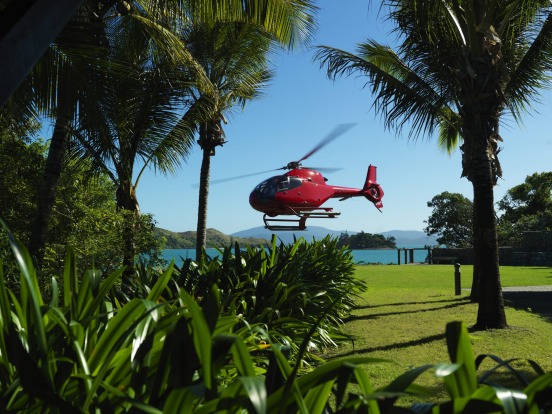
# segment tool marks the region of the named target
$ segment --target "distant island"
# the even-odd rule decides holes
[[[244,246],[266,246],[270,241],[274,233],[280,242],[292,243],[294,237],[302,237],[309,241],[321,239],[328,235],[334,238],[347,238],[347,245],[352,249],[387,248],[421,246],[429,245],[433,246],[437,244],[434,237],[428,237],[423,231],[413,231],[395,230],[374,234],[359,232],[337,231],[310,225],[307,231],[291,232],[272,232],[261,226],[227,235],[215,229],[207,229],[207,247],[224,247],[236,242]],[[160,228],[155,228],[155,236],[164,237],[166,241],[165,249],[195,249],[196,237],[196,231],[175,232]],[[362,236],[353,237],[361,233]]]
[[[361,231],[361,232],[351,235],[342,232],[338,239],[338,247],[347,247],[354,250],[363,249],[393,248],[396,248],[396,239],[392,236],[386,237],[380,234],[372,234]]]

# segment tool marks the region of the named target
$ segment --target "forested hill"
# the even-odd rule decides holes
[[[174,232],[160,228],[155,228],[154,232],[157,237],[165,237],[166,241],[165,249],[180,249],[195,248],[196,238],[196,231]],[[260,238],[243,238],[226,235],[215,229],[207,229],[207,247],[224,247],[229,245],[236,241],[241,245],[260,246],[267,246],[268,240]]]
[[[396,240],[394,236],[386,237],[380,234],[373,234],[361,232],[349,236],[347,233],[341,233],[338,240],[338,246],[343,247],[347,247],[351,249],[365,249],[388,248],[396,248]]]

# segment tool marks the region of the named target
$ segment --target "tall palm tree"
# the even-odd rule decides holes
[[[225,144],[225,136],[222,124],[226,122],[226,113],[238,105],[243,107],[247,101],[256,97],[270,77],[268,66],[268,52],[270,47],[278,45],[291,49],[296,46],[308,44],[316,26],[313,14],[317,9],[313,0],[254,0],[241,2],[242,7],[237,7],[233,0],[227,3],[203,2],[197,0],[191,3],[190,15],[184,18],[188,24],[181,34],[195,61],[202,67],[204,75],[210,81],[201,85],[196,82],[188,91],[190,106],[181,121],[187,125],[195,125],[199,135],[198,143],[203,153],[200,177],[196,253],[196,260],[200,259],[206,244],[207,206],[209,187],[210,159],[215,153],[215,147]],[[232,14],[235,25],[218,17],[228,13]],[[197,75],[201,71],[197,71],[190,76]]]
[[[246,23],[220,23],[213,24],[199,23],[191,25],[181,34],[194,59],[202,68],[212,87],[208,90],[197,87],[192,81],[185,91],[185,96],[189,103],[188,109],[182,117],[181,124],[193,127],[199,136],[198,143],[203,153],[201,166],[198,211],[196,259],[200,259],[206,243],[207,206],[211,157],[215,155],[216,147],[226,143],[223,126],[229,113],[237,107],[243,107],[248,101],[257,97],[270,78],[271,73],[268,69],[267,55],[272,42],[271,36],[259,26]]]
[[[498,158],[501,136],[499,132],[500,119],[508,111],[518,122],[524,110],[530,108],[540,89],[550,84],[552,69],[552,4],[548,1],[509,0],[505,1],[484,0],[476,1],[446,0],[390,0],[384,2],[389,11],[388,18],[396,24],[396,32],[401,43],[395,51],[372,40],[359,44],[356,54],[325,46],[319,47],[316,56],[332,78],[357,73],[366,75],[374,96],[374,107],[384,120],[386,127],[400,129],[405,126],[411,127],[410,137],[437,132],[440,145],[451,149],[461,140],[463,176],[472,183],[474,195],[474,275],[479,283],[479,307],[475,329],[502,328],[507,326],[501,289],[493,189],[502,172]]]
[[[80,122],[72,133],[77,139],[79,145],[74,148],[84,158],[91,158],[95,169],[106,173],[116,186],[116,205],[119,210],[126,212],[126,222],[123,239],[124,247],[123,265],[127,268],[125,273],[129,279],[133,277],[135,256],[134,236],[140,213],[136,190],[142,173],[148,168],[164,173],[174,173],[179,164],[185,159],[193,143],[194,131],[179,124],[182,107],[182,96],[181,77],[176,68],[158,49],[150,37],[142,31],[136,20],[115,21],[109,29],[109,46],[107,50],[108,60],[126,68],[126,74],[108,73],[97,80],[97,88],[102,90],[94,109],[83,115]]]
[[[95,68],[105,46],[105,40],[103,22],[94,15],[95,8],[92,2],[85,2],[80,8],[32,70],[20,89],[32,92],[27,98],[28,106],[35,106],[43,116],[54,120],[54,125],[41,186],[38,193],[37,208],[29,242],[29,250],[39,265],[42,261],[47,233],[47,228],[55,200],[57,188],[70,137],[69,130],[85,112],[81,109],[87,106],[86,101],[96,102],[95,89],[90,86],[89,77],[91,68]],[[15,95],[22,100],[22,93],[18,90]]]

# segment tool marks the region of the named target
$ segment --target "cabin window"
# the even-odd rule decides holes
[[[289,189],[293,189],[298,187],[302,185],[302,180],[296,177],[290,177],[290,184]]]
[[[298,187],[302,184],[302,180],[296,177],[282,176],[278,181],[277,186],[277,190],[278,192],[290,190]]]
[[[278,182],[277,186],[277,190],[278,192],[283,191],[285,191],[289,189],[289,181],[288,177],[285,177]]]

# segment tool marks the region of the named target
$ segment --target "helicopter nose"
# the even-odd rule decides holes
[[[249,202],[251,206],[252,207],[256,210],[260,211],[259,208],[258,196],[257,191],[256,192],[255,190],[251,192],[249,198]]]
[[[267,194],[261,192],[257,190],[253,190],[250,194],[249,198],[249,202],[252,207],[257,210],[262,212],[266,210],[267,206],[269,206],[274,200],[274,196]]]

